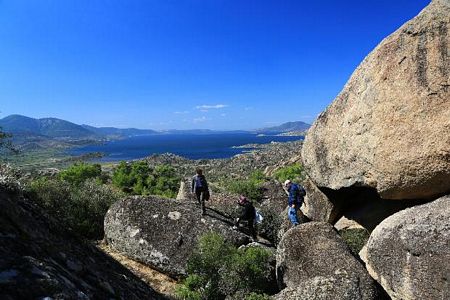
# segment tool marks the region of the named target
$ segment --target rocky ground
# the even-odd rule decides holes
[[[260,170],[270,175],[276,169],[300,161],[300,154],[302,141],[294,141],[296,142],[274,143],[259,145],[246,145],[242,147],[256,148],[248,153],[240,154],[228,159],[213,159],[191,160],[172,154],[153,155],[144,159],[151,165],[169,164],[177,169],[178,173],[183,177],[191,177],[195,174],[195,170],[198,166],[203,169],[208,181],[214,182],[219,181],[225,178],[247,178],[254,170]]]

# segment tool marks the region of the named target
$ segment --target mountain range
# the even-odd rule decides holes
[[[278,126],[246,131],[242,130],[238,131],[217,131],[205,129],[181,130],[172,130],[158,131],[147,129],[125,128],[125,129],[110,127],[96,127],[88,125],[79,125],[65,120],[54,118],[45,118],[37,119],[20,115],[10,115],[0,120],[0,126],[3,131],[13,134],[13,136],[30,137],[30,136],[57,140],[69,141],[92,140],[94,141],[119,139],[133,136],[163,134],[202,134],[226,132],[246,133],[250,132],[260,134],[281,134],[291,132],[301,132],[308,129],[310,125],[303,122],[288,122]]]

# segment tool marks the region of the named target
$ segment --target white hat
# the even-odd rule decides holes
[[[289,184],[291,184],[291,179],[290,181],[289,179],[285,181],[284,184],[286,186]]]

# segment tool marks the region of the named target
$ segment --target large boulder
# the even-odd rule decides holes
[[[364,255],[369,272],[383,287],[393,299],[450,299],[450,210],[450,196],[445,196],[430,203],[407,209],[397,213],[384,220],[372,233],[367,244],[367,248]]]
[[[301,282],[296,286],[283,289],[281,292],[274,296],[275,300],[309,300],[313,299],[318,300],[360,300],[368,298],[361,294],[358,278],[350,276],[344,273],[337,276],[316,276]],[[378,300],[382,298],[375,298]]]
[[[44,213],[33,203],[16,192],[6,191],[0,187],[0,298],[5,300],[20,299],[164,299],[155,291],[113,259],[97,249],[94,245],[81,241],[65,230],[63,226]]]
[[[449,57],[450,41],[450,0],[434,0],[418,15],[381,42],[364,60],[354,72],[342,91],[328,108],[321,113],[308,132],[302,150],[302,157],[306,171],[319,188],[325,187],[335,190],[352,186],[361,186],[375,189],[383,199],[432,199],[450,191],[450,86],[450,61]]]
[[[315,299],[349,299],[350,295],[359,294],[359,299],[378,299],[377,286],[364,267],[350,252],[347,246],[330,224],[323,222],[309,222],[290,229],[283,237],[277,248],[277,278],[280,288],[290,288],[297,289],[299,294],[317,292]],[[331,287],[335,284],[339,288],[335,290]],[[323,288],[317,288],[323,283]]]
[[[303,184],[306,191],[306,195],[301,209],[305,216],[314,221],[323,222],[327,222],[333,224],[338,220],[341,215],[340,210],[337,205],[333,204],[327,196],[314,184],[310,178],[306,178]]]
[[[222,235],[230,242],[236,246],[240,246],[249,242],[249,237],[243,233],[232,229],[233,221],[221,212],[207,207],[207,214],[202,217],[200,207],[197,203],[189,201],[179,201],[154,197],[130,197],[117,202],[111,206],[105,218],[105,239],[113,248],[131,258],[148,265],[174,278],[186,275],[186,264],[197,245],[198,240],[203,234],[213,231]]]

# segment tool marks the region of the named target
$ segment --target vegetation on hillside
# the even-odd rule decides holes
[[[12,135],[3,131],[1,127],[0,128],[0,154],[10,152],[17,153],[17,149],[15,149],[11,141]]]
[[[229,192],[241,195],[245,195],[248,198],[253,201],[260,202],[263,196],[263,188],[262,186],[266,178],[262,171],[258,170],[251,173],[247,179],[231,179],[225,183],[226,188]]]
[[[104,217],[111,204],[118,200],[123,195],[110,186],[102,183],[102,173],[99,165],[77,164],[60,173],[58,177],[40,177],[30,182],[26,189],[28,196],[46,210],[52,216],[58,219],[70,229],[80,236],[89,239],[102,239],[104,234],[103,225]]]
[[[238,249],[229,243],[225,241],[221,235],[214,233],[208,233],[200,238],[198,246],[196,250],[189,260],[187,270],[189,275],[178,288],[177,295],[182,299],[192,300],[211,299],[231,299],[264,299],[265,296],[261,295],[268,287],[267,283],[271,275],[270,254],[267,250],[256,247],[251,247],[244,249]]]
[[[302,165],[298,163],[278,169],[274,174],[274,178],[278,180],[279,182],[283,182],[288,179],[294,181],[298,182],[302,182],[304,180],[305,176],[304,170]]]
[[[160,165],[152,168],[144,161],[136,161],[131,163],[121,162],[117,168],[113,171],[112,181],[115,186],[127,193],[139,195],[157,195],[169,198],[173,198],[176,197],[181,179],[174,168],[168,165]]]
[[[89,164],[81,162],[80,163],[76,163],[71,166],[65,170],[61,171],[59,174],[59,178],[73,185],[78,186],[90,178],[96,178],[100,179],[102,175],[102,170],[100,164]]]

